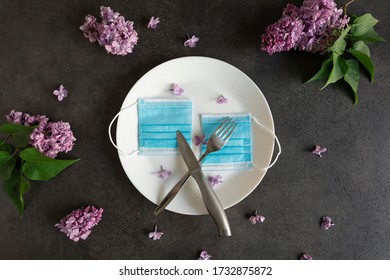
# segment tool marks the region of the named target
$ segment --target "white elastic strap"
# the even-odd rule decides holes
[[[276,156],[274,160],[268,167],[262,168],[261,168],[254,164],[256,167],[262,170],[267,170],[273,166],[275,164],[279,157],[281,153],[281,146],[277,136],[276,135],[276,134],[266,127],[259,122],[256,118],[252,116],[251,118],[254,120],[257,125],[264,129],[271,134],[272,134],[278,146],[279,151]]]
[[[127,154],[120,149],[113,140],[112,137],[111,130],[112,126],[115,121],[123,111],[124,111],[131,108],[139,102],[137,101],[132,104],[126,107],[121,109],[114,117],[110,123],[108,129],[108,133],[111,144],[115,147],[122,156],[129,157],[135,154],[136,153],[138,153],[138,150],[135,150]]]

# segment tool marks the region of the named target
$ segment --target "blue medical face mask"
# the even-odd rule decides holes
[[[146,99],[138,99],[138,133],[139,155],[179,155],[178,146],[176,138],[176,131],[180,130],[189,144],[191,144],[192,122],[192,99],[172,98],[150,98]]]
[[[210,154],[202,161],[202,168],[206,170],[253,170],[252,139],[251,115],[248,112],[243,114],[231,114],[227,115],[217,114],[205,114],[201,115],[202,130],[207,140],[215,130],[227,116],[231,117],[237,124],[236,128],[227,144],[220,150]],[[205,152],[207,145],[202,145],[201,153]]]

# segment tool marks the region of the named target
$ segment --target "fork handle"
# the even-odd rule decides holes
[[[181,189],[187,180],[191,175],[192,174],[188,171],[176,184],[164,198],[157,207],[154,212],[154,215],[157,216],[163,212],[164,210],[177,194]]]

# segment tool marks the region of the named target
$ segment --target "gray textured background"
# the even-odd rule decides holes
[[[4,192],[0,191],[0,259],[195,259],[204,248],[216,259],[296,259],[305,251],[317,259],[390,259],[390,243],[388,235],[390,224],[389,156],[390,152],[389,91],[389,43],[372,44],[371,51],[376,68],[376,81],[371,85],[366,75],[362,76],[359,88],[360,102],[354,107],[348,88],[342,84],[331,85],[321,92],[322,81],[302,85],[319,67],[322,60],[321,56],[300,52],[289,52],[269,56],[259,50],[260,35],[268,25],[280,18],[283,7],[290,2],[299,5],[301,1],[261,0],[219,1],[215,0],[133,1],[24,1],[0,0],[0,97],[0,119],[12,109],[35,114],[45,114],[53,120],[70,121],[77,140],[74,149],[68,157],[82,157],[81,161],[64,172],[57,178],[47,182],[32,182],[32,187],[26,196],[26,210],[22,219],[18,218],[16,210]],[[116,152],[110,145],[107,135],[108,124],[120,107],[129,90],[140,77],[155,66],[170,59],[190,55],[207,56],[223,60],[241,69],[260,87],[268,101],[274,117],[275,127],[283,148],[283,154],[275,167],[269,170],[258,188],[247,198],[227,211],[235,235],[230,238],[219,238],[215,233],[215,226],[207,216],[192,217],[167,212],[157,218],[152,214],[155,207],[134,188],[123,171]],[[109,6],[134,22],[140,38],[133,54],[121,57],[106,54],[104,49],[84,38],[79,28],[88,13],[98,16],[100,5]],[[87,240],[76,243],[69,240],[53,226],[56,222],[72,210],[86,204],[92,204],[105,209],[102,220]],[[371,13],[381,21],[376,28],[379,34],[389,39],[389,1],[357,1],[349,7],[349,14]],[[253,209],[259,209],[266,218],[264,224],[252,225],[246,219]],[[71,94],[60,104],[51,93],[60,84],[64,84]],[[201,39],[195,50],[181,46],[186,33],[197,35]],[[165,234],[161,240],[155,242],[146,237],[157,221]],[[319,225],[322,215],[331,215],[337,225],[325,232]],[[322,159],[308,153],[316,143],[329,149]],[[154,32],[145,28],[151,15],[159,16],[162,22]]]

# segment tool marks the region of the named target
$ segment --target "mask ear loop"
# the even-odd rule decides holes
[[[114,117],[111,121],[108,128],[108,133],[111,144],[117,149],[120,155],[127,157],[129,157],[139,152],[137,151],[139,150],[135,150],[127,154],[120,149],[113,140],[112,137],[111,130],[112,126],[115,121],[119,116],[122,112],[131,108],[139,102],[137,101],[132,104],[128,106],[121,109]]]
[[[256,118],[252,116],[251,118],[254,120],[257,125],[265,130],[273,136],[278,146],[278,149],[279,151],[276,156],[274,160],[268,167],[262,168],[258,167],[255,163],[254,166],[257,168],[261,170],[267,170],[273,166],[277,161],[282,151],[281,150],[281,146],[277,136],[276,135],[276,134],[266,127],[259,122]]]

